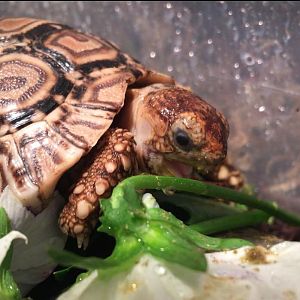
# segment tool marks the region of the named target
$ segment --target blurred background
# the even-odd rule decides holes
[[[36,18],[47,18],[70,25],[82,31],[100,35],[116,43],[123,50],[138,59],[148,67],[173,76],[181,83],[190,86],[197,94],[211,103],[224,113],[228,119],[231,128],[229,150],[229,157],[245,174],[249,183],[253,184],[261,197],[277,200],[286,207],[300,212],[300,57],[298,48],[300,47],[300,3],[287,1],[277,2],[228,2],[224,1],[214,2],[179,1],[175,2],[143,2],[57,1],[0,1],[0,17],[11,17],[26,16]]]

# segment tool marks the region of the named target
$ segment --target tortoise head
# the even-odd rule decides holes
[[[131,91],[131,110],[130,115],[132,116],[131,125],[129,129],[133,131],[137,144],[137,151],[140,165],[144,166],[142,169],[161,175],[171,175],[183,177],[193,177],[196,169],[198,174],[207,174],[214,170],[225,158],[227,153],[227,142],[229,131],[229,127],[225,117],[209,104],[186,89],[175,86],[164,85],[160,84],[155,84],[145,88]]]

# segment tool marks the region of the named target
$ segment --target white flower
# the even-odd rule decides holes
[[[178,265],[160,261],[150,255],[145,255],[129,271],[118,274],[109,279],[101,279],[96,270],[83,280],[76,284],[58,298],[58,300],[94,299],[117,300],[157,300],[161,299],[168,300],[181,300],[204,299],[211,300],[252,299],[256,300],[263,299],[300,299],[299,271],[300,267],[300,243],[294,242],[283,242],[272,247],[268,250],[263,251],[263,255],[255,263],[250,251],[260,251],[256,248],[246,247],[235,250],[206,254],[209,268],[205,273],[194,271]]]
[[[10,247],[13,240],[17,239],[21,239],[25,240],[26,245],[28,241],[26,237],[26,236],[17,231],[10,231],[10,232],[1,238],[0,239],[0,267]]]
[[[27,244],[18,240],[14,242],[13,252],[13,256],[10,269],[16,282],[22,293],[24,295],[33,287],[48,277],[56,266],[46,252],[50,246],[57,249],[63,249],[66,241],[66,236],[62,234],[58,226],[58,215],[62,208],[64,202],[62,197],[58,193],[54,193],[47,208],[36,216],[22,205],[7,186],[2,193],[0,199],[0,207],[4,208],[11,222],[12,230],[17,230],[24,234],[29,239]]]

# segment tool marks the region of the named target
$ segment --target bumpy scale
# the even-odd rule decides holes
[[[87,246],[88,239],[91,231],[94,227],[99,217],[99,206],[98,202],[100,198],[105,198],[110,196],[113,187],[121,180],[137,172],[137,165],[136,156],[134,150],[134,142],[133,135],[125,129],[110,129],[102,138],[100,144],[99,142],[89,155],[91,159],[89,163],[82,169],[82,175],[75,184],[69,198],[69,201],[62,211],[60,218],[60,226],[65,233],[77,237],[79,248],[84,242],[84,246]]]

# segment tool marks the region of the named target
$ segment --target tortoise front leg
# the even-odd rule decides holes
[[[226,187],[238,190],[244,187],[245,187],[245,179],[240,170],[236,168],[233,164],[230,163],[228,159],[224,159],[226,160],[212,172],[205,177],[205,180],[212,182],[214,184],[220,185]]]
[[[99,199],[109,197],[114,186],[123,179],[133,174],[137,171],[137,165],[135,152],[133,135],[125,129],[109,129],[89,155],[89,162],[84,168],[78,180],[76,181],[68,202],[61,213],[59,220],[59,224],[63,232],[77,238],[78,247],[87,246],[90,233],[95,226],[99,217]]]

